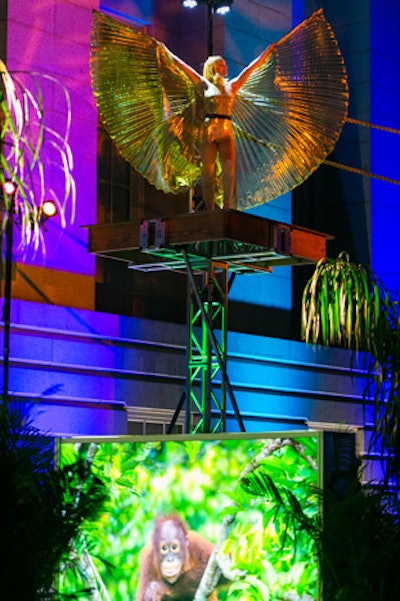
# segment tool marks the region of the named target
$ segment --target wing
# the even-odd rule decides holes
[[[289,191],[304,181],[321,163],[333,149],[339,137],[347,114],[348,104],[348,90],[346,70],[335,36],[320,9],[278,42],[273,52],[267,55],[264,62],[257,66],[237,93],[232,116],[235,134],[237,154],[237,209],[244,209],[267,202]]]
[[[191,187],[201,174],[200,159],[196,151],[199,133],[196,115],[202,98],[202,94],[173,55],[160,42],[94,10],[91,47],[91,66],[92,88],[103,124],[122,156],[154,186],[167,193],[177,193]]]

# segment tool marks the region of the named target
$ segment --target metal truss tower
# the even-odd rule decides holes
[[[186,251],[183,250],[188,277],[187,357],[186,404],[186,432],[216,433],[226,431],[226,423],[227,395],[238,421],[240,429],[244,432],[244,427],[228,377],[226,364],[228,291],[228,266],[227,262],[210,261],[208,269],[201,272],[201,286],[196,284],[195,276]]]

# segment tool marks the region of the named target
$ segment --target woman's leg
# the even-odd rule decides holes
[[[201,147],[200,150],[203,166],[203,201],[207,210],[213,210],[215,207],[215,200],[214,195],[215,181],[216,161],[218,149],[216,142],[204,142]]]
[[[224,209],[228,209],[232,207],[235,185],[235,142],[233,136],[224,138],[219,143],[218,150],[223,172],[223,182],[224,204]]]

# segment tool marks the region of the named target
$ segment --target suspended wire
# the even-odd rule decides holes
[[[400,185],[400,180],[397,180],[383,176],[372,173],[366,170],[348,166],[343,164],[328,160],[325,160],[324,163],[326,165],[338,168],[364,176],[369,177],[397,185]]]
[[[399,129],[391,128],[374,124],[367,122],[347,117],[346,120],[349,123],[358,125],[370,128],[378,129],[379,130],[386,131],[390,133],[400,134],[400,130]]]
[[[370,171],[346,165],[325,159],[324,163],[325,165],[337,168],[354,173],[367,177],[380,180],[389,183],[396,185],[400,185],[400,180],[398,180],[384,176],[372,173]],[[371,123],[347,117],[346,122],[368,128],[373,129],[389,132],[389,133],[400,134],[400,129],[392,128]]]

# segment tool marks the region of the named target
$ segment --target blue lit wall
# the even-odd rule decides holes
[[[161,408],[171,419],[186,385],[186,326],[89,311],[15,301],[12,305],[12,315],[10,377],[10,396],[32,404],[35,421],[43,430],[58,434],[125,434],[127,429],[127,418],[141,410],[154,411]],[[308,424],[331,423],[361,426],[364,418],[362,397],[365,375],[360,357],[360,369],[350,370],[350,353],[342,349],[315,349],[298,342],[260,336],[228,332],[228,373],[238,406],[247,431],[304,427]],[[239,428],[228,401],[229,431]]]
[[[348,72],[350,94],[349,117],[364,122],[400,130],[400,117],[398,107],[400,80],[400,69],[398,55],[398,25],[400,18],[400,6],[390,0],[337,0],[333,1],[293,0],[293,13],[301,15],[305,8],[307,14],[322,6],[328,19],[332,24],[340,45]],[[332,247],[334,256],[342,250],[348,250],[353,261],[370,264],[375,272],[393,293],[398,294],[400,290],[398,263],[399,245],[397,230],[400,214],[400,186],[371,177],[323,167],[307,191],[314,199],[308,219],[315,222],[316,228],[331,233],[336,237]],[[359,125],[345,124],[340,140],[331,158],[341,164],[370,173],[400,181],[398,163],[400,138],[398,134],[385,132]]]
[[[258,305],[266,305],[272,307],[290,311],[292,307],[292,268],[289,266],[281,266],[277,268],[274,268],[271,274],[260,274],[242,275],[236,278],[230,291],[230,301],[237,301],[251,303]],[[285,223],[291,223],[291,193],[288,193],[283,196],[263,206],[252,209],[248,212],[250,213]]]
[[[400,85],[399,35],[400,5],[395,2],[382,2],[371,0],[371,22],[370,26],[371,44],[370,66],[371,76],[371,123],[400,130],[400,113],[399,109]],[[399,267],[400,245],[399,227],[400,219],[400,186],[372,179],[371,186],[371,257],[373,270],[380,276],[387,287],[398,295],[400,294],[400,272]],[[400,181],[399,159],[400,155],[400,135],[376,130],[371,131],[371,172]]]

